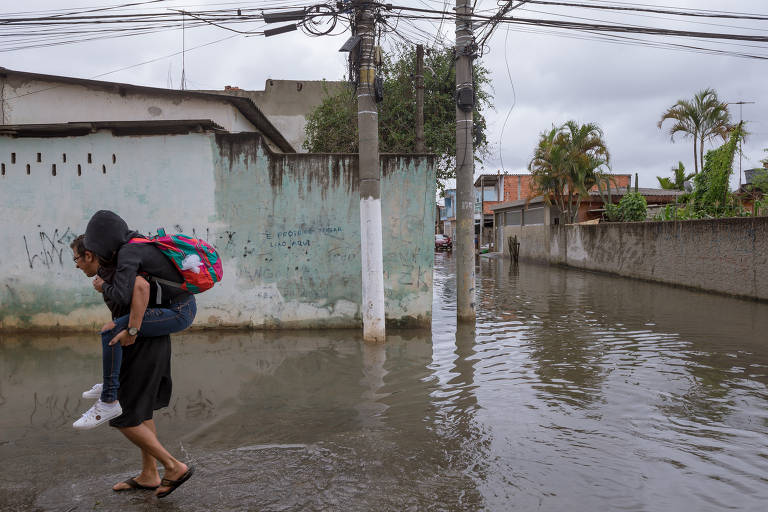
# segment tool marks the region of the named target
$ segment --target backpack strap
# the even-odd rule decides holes
[[[184,283],[180,283],[155,277],[151,277],[155,282],[175,288],[182,289]]]

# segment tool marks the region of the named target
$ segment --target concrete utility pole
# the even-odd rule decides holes
[[[385,341],[385,308],[384,303],[382,223],[380,192],[379,145],[378,138],[378,113],[375,98],[375,75],[374,54],[375,50],[374,13],[371,8],[372,4],[359,0],[355,0],[356,10],[356,27],[360,38],[359,49],[359,73],[357,89],[358,103],[359,165],[360,215],[361,229],[362,295],[363,337],[365,341]]]
[[[416,74],[415,78],[416,100],[416,136],[415,151],[418,153],[425,153],[424,128],[424,47],[420,43],[416,48]]]
[[[456,133],[456,156],[457,220],[455,245],[457,274],[457,320],[462,321],[475,322],[475,259],[474,236],[474,212],[475,206],[473,186],[473,123],[474,91],[472,75],[472,61],[474,50],[471,16],[472,11],[469,0],[456,0],[456,7]]]

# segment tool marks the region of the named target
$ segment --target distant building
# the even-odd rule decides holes
[[[496,204],[490,208],[493,215],[494,237],[497,243],[503,233],[503,228],[509,226],[556,225],[561,223],[561,217],[557,206],[551,200],[551,204],[546,204],[542,195],[532,198]],[[605,212],[603,200],[598,191],[591,191],[589,197],[582,199],[576,218],[576,223],[600,220]],[[649,188],[641,188],[637,190],[647,200],[650,216],[654,209],[677,201],[678,196],[684,195],[684,191]],[[627,192],[627,187],[610,190],[612,203],[617,204]]]
[[[765,208],[756,210],[754,201],[763,199],[768,191],[763,189],[757,182],[757,177],[764,177],[768,171],[768,161],[766,161],[763,168],[755,168],[744,171],[745,181],[735,194],[742,206],[751,211],[753,215],[764,215],[768,212]]]
[[[233,133],[254,132],[262,134],[267,145],[276,152],[294,153],[295,149],[257,106],[249,98],[216,94],[140,86],[128,84],[26,72],[0,68],[0,126],[15,127],[23,125],[65,125],[69,123],[136,122],[164,123],[173,122],[188,123],[192,121],[209,122],[225,132]]]
[[[264,90],[245,90],[238,87],[226,86],[224,90],[210,90],[201,92],[229,95],[247,98],[253,101],[268,118],[273,125],[281,132],[297,152],[307,152],[303,147],[305,139],[306,116],[319,106],[326,97],[337,94],[346,87],[350,87],[350,83],[345,81],[329,81],[285,80],[267,79]]]
[[[482,243],[487,243],[493,239],[494,215],[494,207],[499,205],[522,201],[521,205],[537,196],[531,174],[498,174],[482,174],[474,181],[475,193],[475,231],[479,236],[481,224],[483,226]],[[631,174],[617,174],[612,176],[613,188],[625,188],[631,184]],[[597,188],[593,187],[593,191],[597,194]]]
[[[440,211],[441,232],[453,239],[455,238],[456,222],[456,189],[446,189],[444,192],[444,205]]]

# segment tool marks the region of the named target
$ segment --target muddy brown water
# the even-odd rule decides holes
[[[161,439],[174,454],[197,465],[194,478],[160,502],[147,493],[112,493],[109,486],[138,472],[138,452],[116,430],[105,427],[86,432],[73,432],[71,424],[90,404],[79,395],[99,379],[99,349],[96,337],[46,337],[4,336],[0,338],[0,510],[82,511],[86,510],[285,511],[339,510],[650,511],[766,510],[768,494],[768,305],[576,270],[484,260],[478,265],[478,318],[475,328],[456,325],[452,255],[436,254],[433,332],[390,331],[386,345],[364,345],[356,331],[237,333],[195,333],[173,337],[174,396],[170,407],[156,416]]]

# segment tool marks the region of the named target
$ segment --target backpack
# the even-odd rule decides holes
[[[160,283],[179,288],[193,294],[201,293],[209,289],[223,278],[223,269],[221,259],[215,248],[204,240],[195,238],[183,234],[167,235],[161,227],[154,238],[131,238],[128,243],[150,243],[157,247],[170,260],[180,273],[183,279],[182,284],[157,278],[153,279]]]

